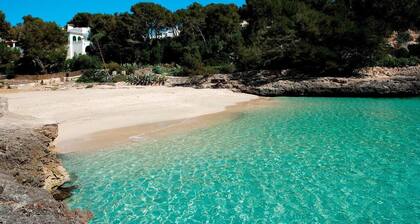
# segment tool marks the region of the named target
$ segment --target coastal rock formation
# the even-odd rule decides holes
[[[87,223],[92,214],[78,211],[71,211],[67,209],[64,203],[56,201],[46,190],[40,188],[25,186],[19,183],[11,176],[0,172],[0,223],[8,224],[19,223],[32,224],[55,223],[59,224],[68,223],[68,224]]]
[[[10,125],[12,122],[5,122],[8,120],[15,119],[4,116],[0,125],[0,153],[0,170],[3,170],[10,175],[14,176],[18,182],[29,186],[42,188],[51,191],[62,185],[69,180],[68,175],[62,167],[54,152],[52,152],[50,144],[57,137],[57,125],[48,125],[37,127]],[[6,123],[10,124],[5,127]]]
[[[197,87],[204,88],[228,88],[237,91],[264,96],[342,96],[365,97],[395,97],[416,96],[420,95],[420,66],[414,66],[414,67],[386,69],[388,68],[367,68],[360,71],[358,76],[350,77],[323,77],[315,78],[302,75],[299,76],[295,74],[291,75],[289,71],[254,71],[232,74],[221,74],[210,76],[199,83]]]
[[[7,111],[7,100],[0,98],[0,191],[0,223],[86,223],[89,215],[81,212],[70,212],[63,203],[53,200],[53,194],[58,195],[59,187],[69,180],[69,176],[61,164],[53,150],[52,143],[57,136],[58,130],[57,124],[51,124],[45,125],[33,118],[12,114]]]

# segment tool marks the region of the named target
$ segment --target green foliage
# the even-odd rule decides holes
[[[232,73],[236,70],[235,65],[231,64],[224,64],[226,65],[209,66],[208,65],[205,69],[207,74],[228,74]]]
[[[11,27],[10,23],[7,22],[5,16],[5,15],[1,10],[0,12],[0,38],[5,39],[7,39],[9,36],[9,34]]]
[[[132,73],[133,75],[135,71],[141,68],[140,67],[140,66],[134,63],[132,64],[125,64],[121,65],[121,69],[127,73],[125,74],[131,75]]]
[[[111,82],[112,80],[112,78],[107,70],[102,70],[92,69],[84,72],[81,77],[77,80],[77,82],[82,83],[102,83]]]
[[[5,20],[4,14],[0,11],[0,37],[17,39],[25,54],[19,58],[0,63],[1,69],[10,71],[15,70],[22,73],[42,73],[60,71],[66,68],[72,70],[101,68],[98,58],[108,64],[104,67],[108,72],[116,71],[120,73],[124,70],[133,75],[139,64],[146,65],[178,64],[183,67],[172,68],[163,66],[155,66],[153,73],[177,75],[183,74],[194,75],[203,75],[215,73],[230,73],[237,70],[270,69],[291,69],[318,76],[334,74],[349,74],[356,68],[374,64],[402,65],[414,63],[419,51],[415,46],[409,46],[409,52],[401,49],[393,50],[385,48],[385,38],[393,31],[399,32],[398,43],[405,43],[411,39],[406,29],[420,27],[420,4],[418,0],[372,0],[368,1],[348,0],[247,0],[245,6],[240,9],[232,4],[212,4],[205,6],[195,3],[184,9],[173,12],[155,3],[139,3],[132,6],[130,13],[104,14],[79,13],[69,22],[77,26],[88,26],[92,28],[90,39],[92,43],[87,52],[93,57],[83,56],[65,63],[67,37],[65,31],[54,23],[49,23],[27,15],[23,23],[12,28]],[[179,27],[180,33],[176,38],[162,38],[161,33],[168,30],[177,31]],[[107,80],[124,80],[123,76],[107,78]],[[12,57],[4,49],[1,58]],[[86,79],[97,79],[96,75],[91,72]],[[250,24],[245,27],[239,26],[244,19]]]
[[[392,55],[397,58],[406,58],[410,56],[410,52],[405,48],[397,48],[399,49],[394,49],[390,51],[391,55]]]
[[[399,43],[400,45],[406,43],[413,40],[412,39],[412,38],[409,32],[408,31],[404,32],[398,33],[397,38],[398,45]]]
[[[117,63],[113,62],[111,62],[105,65],[106,70],[107,68],[110,72],[114,72],[114,71],[118,73],[120,73],[121,72],[123,68]]]
[[[420,59],[416,57],[400,58],[395,57],[390,55],[388,55],[379,60],[375,63],[375,66],[390,67],[396,67],[413,66],[417,65],[420,63]]]
[[[5,45],[6,44],[0,43],[0,73],[6,74],[10,74],[14,73],[15,68],[15,64],[14,63],[19,59],[20,55],[20,54],[19,50],[10,48]]]
[[[127,81],[129,83],[133,85],[145,85],[143,86],[150,85],[164,85],[167,79],[166,77],[162,75],[156,74],[147,73],[147,74],[136,75],[132,75],[128,76]]]
[[[181,76],[183,75],[183,71],[182,67],[176,64],[175,66],[170,66],[172,67],[167,68],[166,72],[168,75],[175,76]]]
[[[49,22],[45,22],[40,19],[25,15],[23,24],[21,24],[14,28],[15,35],[17,35],[20,47],[24,50],[24,56],[17,64],[17,70],[22,73],[33,74],[59,71],[63,70],[66,53],[67,33],[56,24]]]
[[[163,72],[162,67],[158,65],[159,66],[154,66],[152,70],[154,73],[159,74],[163,74]]]
[[[101,63],[99,59],[97,57],[93,56],[83,55],[81,55],[66,61],[66,65],[68,70],[73,71],[83,70],[90,69],[98,69],[101,67]]]
[[[340,73],[350,74],[353,69],[370,64],[374,58],[383,53],[384,38],[395,28],[402,29],[415,26],[413,22],[419,16],[411,9],[419,9],[419,3],[407,0],[401,1],[380,0],[364,1],[303,1],[281,0],[248,0],[243,12],[244,17],[248,19],[249,25],[244,32],[246,40],[250,45],[250,47],[257,46],[261,49],[262,55],[254,58],[244,50],[241,58],[246,60],[248,58],[255,59],[256,63],[252,66],[240,60],[240,67],[253,68],[285,69],[290,68],[317,75]],[[413,17],[412,21],[405,19]]]

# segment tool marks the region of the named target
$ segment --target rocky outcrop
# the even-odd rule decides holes
[[[359,97],[395,97],[420,96],[420,66],[390,69],[380,68],[369,68],[360,71],[358,76],[348,77],[321,77],[315,78],[302,75],[290,74],[290,71],[253,71],[233,74],[215,75],[209,77],[200,82],[198,87],[203,88],[228,88],[237,91],[264,96],[328,96]]]
[[[0,125],[0,136],[2,136],[0,140],[0,169],[15,177],[18,182],[28,186],[44,188],[50,192],[62,185],[69,180],[68,176],[52,149],[51,143],[57,135],[57,125],[48,125],[37,127],[11,125],[7,127]],[[5,121],[11,119],[6,116],[1,119]]]
[[[0,223],[86,223],[89,216],[85,213],[77,211],[73,212],[67,209],[63,202],[54,201],[53,195],[63,199],[60,193],[60,187],[69,180],[69,176],[62,166],[55,153],[52,143],[57,136],[58,130],[57,124],[42,124],[34,118],[21,116],[7,112],[7,101],[4,99],[0,99],[1,116],[0,123]]]
[[[46,223],[69,224],[87,223],[92,214],[79,211],[69,211],[62,202],[57,201],[45,190],[40,188],[25,186],[16,181],[16,179],[9,175],[0,172],[0,223],[8,224],[21,223],[29,224],[33,223],[42,224]]]

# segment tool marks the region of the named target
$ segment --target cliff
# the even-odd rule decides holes
[[[57,201],[53,198],[53,194],[59,195],[59,187],[69,180],[68,175],[53,151],[53,147],[52,143],[57,136],[58,128],[57,124],[43,124],[33,118],[16,115],[7,112],[7,102],[4,98],[0,98],[0,207],[0,223],[86,223],[90,214],[77,211],[73,212],[67,209],[64,203]]]
[[[220,74],[211,76],[199,81],[196,85],[201,88],[228,88],[237,91],[264,96],[334,96],[357,97],[399,97],[420,96],[420,66],[414,66],[403,68],[366,68],[359,71],[357,76],[349,77],[317,77],[317,78],[301,75],[291,74],[288,70],[280,71],[253,71],[231,74]]]

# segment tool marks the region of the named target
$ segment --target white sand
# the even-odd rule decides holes
[[[190,118],[224,111],[226,107],[258,98],[252,95],[237,93],[222,89],[206,89],[155,87],[147,87],[143,88],[111,89],[76,89],[52,91],[39,91],[14,93],[1,95],[9,99],[9,110],[14,113],[32,116],[48,122],[59,122],[59,136],[57,140],[57,144],[63,141],[69,141],[102,131],[145,124]]]

